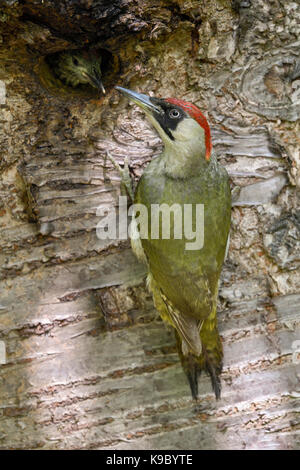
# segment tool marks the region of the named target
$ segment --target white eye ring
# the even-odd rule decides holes
[[[171,109],[169,112],[169,116],[172,118],[178,118],[180,116],[180,112],[176,109]]]

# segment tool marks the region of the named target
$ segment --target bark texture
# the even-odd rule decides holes
[[[300,5],[295,0],[146,0],[43,0],[1,0],[0,5],[0,241],[1,247],[0,350],[3,363],[0,367],[0,448],[63,449],[290,449],[300,448],[300,386],[300,282],[299,265],[300,253],[299,170],[300,64],[299,53]],[[116,207],[121,179],[106,155],[107,150],[121,163],[129,155],[133,173],[138,178],[147,162],[161,151],[162,143],[146,121],[143,113],[112,89],[117,84],[161,97],[171,96],[194,102],[207,114],[212,127],[214,147],[231,176],[234,194],[230,251],[223,272],[220,290],[219,321],[224,347],[223,399],[216,403],[207,377],[201,377],[199,405],[195,406],[177,356],[173,332],[160,321],[145,285],[145,267],[137,262],[127,242],[100,241],[96,236],[97,208]],[[104,84],[108,93],[100,99],[91,89],[71,89],[58,81],[46,58],[63,50],[91,46],[98,48],[105,57]]]

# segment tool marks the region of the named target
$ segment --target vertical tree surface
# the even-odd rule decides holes
[[[0,246],[0,448],[65,449],[299,449],[300,310],[299,267],[300,251],[299,172],[300,60],[299,55],[300,3],[289,0],[113,0],[46,0],[0,1]],[[116,84],[160,97],[177,97],[197,104],[211,123],[215,152],[230,174],[234,193],[230,248],[220,285],[219,324],[224,346],[223,398],[216,403],[208,376],[201,377],[199,403],[194,404],[176,352],[173,332],[160,321],[145,285],[145,267],[137,262],[127,241],[98,240],[95,229],[100,219],[98,209],[118,207],[120,176],[107,157],[107,150],[120,163],[129,155],[133,174],[138,178],[144,166],[161,151],[162,143],[139,109],[118,94],[113,88]],[[57,79],[52,59],[63,50],[95,48],[103,57],[105,97],[87,86],[73,88]]]

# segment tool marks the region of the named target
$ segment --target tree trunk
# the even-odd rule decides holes
[[[299,449],[300,332],[299,253],[300,215],[297,194],[300,164],[299,145],[300,87],[299,31],[300,9],[298,2],[287,0],[152,0],[66,0],[22,1],[2,0],[0,10],[1,203],[0,207],[1,279],[0,316],[0,448],[37,449]],[[221,401],[216,402],[207,376],[201,376],[199,402],[195,407],[176,352],[174,332],[161,322],[145,285],[145,267],[136,260],[127,241],[99,240],[95,229],[101,218],[97,209],[118,207],[120,176],[107,157],[107,150],[120,163],[129,155],[132,172],[138,180],[145,165],[162,150],[162,143],[142,112],[113,90],[116,84],[160,97],[178,97],[197,104],[208,117],[212,128],[214,148],[231,177],[234,194],[230,248],[220,284],[219,325],[224,347],[224,366]],[[89,87],[73,88],[60,82],[51,66],[51,57],[66,49],[96,47],[104,57],[103,70],[106,95],[101,97]]]

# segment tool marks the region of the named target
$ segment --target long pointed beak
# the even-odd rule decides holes
[[[107,93],[106,92],[104,87],[100,76],[98,75],[100,74],[95,73],[95,75],[93,75],[87,74],[87,76],[91,85],[96,88],[102,91],[103,94]]]
[[[118,86],[114,87],[124,95],[130,99],[136,104],[147,112],[151,111],[152,112],[160,114],[164,114],[163,113],[162,109],[153,103],[151,102],[151,98],[147,95],[135,92],[131,90]]]

